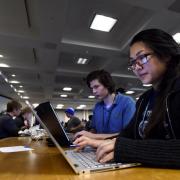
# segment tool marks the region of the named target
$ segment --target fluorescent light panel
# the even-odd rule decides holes
[[[63,94],[59,95],[62,97],[67,97],[69,95]]]
[[[108,32],[110,31],[117,21],[117,19],[116,19],[102,15],[98,15],[98,13],[93,20],[91,25],[90,28],[96,30]]]
[[[15,84],[19,84],[21,82],[17,81],[13,80],[14,81],[10,81],[10,83]]]
[[[92,99],[96,97],[92,95],[90,95],[89,94],[88,98]]]
[[[143,84],[144,87],[151,87],[153,85],[151,84]]]
[[[11,67],[9,65],[2,63],[0,63],[0,67]]]
[[[71,91],[73,89],[70,87],[64,87],[63,90],[66,91]]]
[[[88,60],[87,58],[82,58],[80,57],[77,62],[77,64],[87,64]]]
[[[177,33],[173,35],[174,40],[178,43],[180,44],[180,33]]]
[[[132,91],[126,91],[125,94],[134,94],[136,92]]]

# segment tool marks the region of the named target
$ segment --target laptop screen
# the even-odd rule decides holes
[[[34,109],[37,111],[37,115],[39,116],[41,120],[50,132],[51,134],[54,138],[60,145],[61,146],[67,146],[67,148],[71,144],[69,139],[66,134],[65,131],[57,117],[56,113],[50,103],[51,102],[44,102],[46,103],[42,103]]]

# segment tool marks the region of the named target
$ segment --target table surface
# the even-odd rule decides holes
[[[37,141],[33,141],[28,137],[14,137],[0,140],[0,147],[14,146],[25,145],[29,146],[35,150],[23,152],[4,153],[0,153],[0,179],[11,180],[27,180],[32,179],[44,180],[48,179],[55,180],[81,180],[87,179],[91,180],[93,179],[97,180],[108,179],[108,178],[112,180],[118,179],[133,180],[161,180],[180,179],[180,170],[164,169],[147,168],[139,167],[135,167],[131,168],[99,173],[89,174],[76,175],[72,169],[60,153],[56,147],[47,147],[45,140]]]

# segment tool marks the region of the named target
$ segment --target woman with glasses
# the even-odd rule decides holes
[[[137,77],[141,80],[143,84],[152,84],[152,88],[142,95],[137,102],[136,107],[136,112],[131,122],[127,128],[120,133],[118,137],[111,140],[107,140],[100,143],[97,142],[92,144],[97,148],[97,160],[100,162],[106,162],[113,159],[117,162],[136,162],[148,166],[161,167],[180,168],[180,48],[171,35],[159,29],[149,29],[140,32],[133,38],[130,44],[130,52],[129,69],[133,71]]]

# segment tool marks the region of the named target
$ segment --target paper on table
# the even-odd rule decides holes
[[[2,147],[0,148],[0,152],[6,153],[13,152],[27,151],[33,150],[33,149],[26,146],[13,146],[9,147]]]

